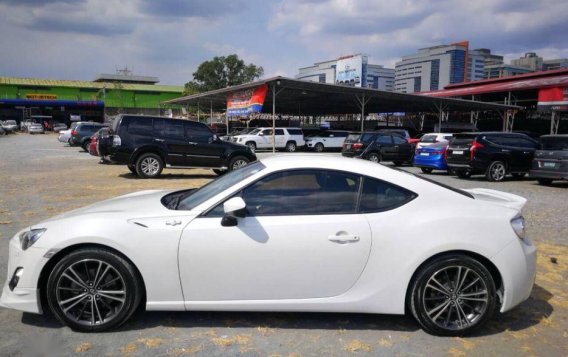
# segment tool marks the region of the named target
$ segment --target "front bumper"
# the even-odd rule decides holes
[[[500,311],[503,312],[510,310],[525,300],[530,296],[535,281],[536,273],[536,248],[529,239],[515,239],[496,255],[492,259],[500,273],[504,289],[502,305]]]
[[[45,249],[33,247],[33,246],[24,251],[21,248],[19,241],[18,234],[9,241],[9,255],[7,277],[0,299],[0,306],[4,307],[32,313],[42,313],[39,295],[38,283],[41,270],[48,259],[44,257]],[[12,291],[8,285],[15,271],[19,267],[23,268],[23,272],[15,288]]]

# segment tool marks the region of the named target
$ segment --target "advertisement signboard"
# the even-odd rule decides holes
[[[235,92],[229,94],[227,100],[227,116],[246,116],[251,113],[256,113],[261,112],[268,88],[266,84],[264,84],[257,87]]]
[[[538,98],[538,109],[541,110],[568,111],[568,87],[553,87],[551,88],[543,88],[539,89]]]
[[[344,85],[358,87],[367,87],[367,56],[357,55],[344,57],[338,59],[336,67],[336,78],[335,83],[339,85]]]

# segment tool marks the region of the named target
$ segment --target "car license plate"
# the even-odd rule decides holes
[[[463,150],[456,150],[452,152],[452,154],[459,155],[463,155],[464,151],[463,153]]]
[[[423,156],[429,156],[429,153],[425,152],[422,152],[418,155]]]
[[[345,147],[346,149],[350,149],[351,148],[351,144],[346,144]]]
[[[544,162],[543,165],[544,168],[555,168],[556,164],[553,162]]]

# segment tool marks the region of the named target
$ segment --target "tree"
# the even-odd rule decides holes
[[[227,56],[215,57],[212,60],[201,63],[198,68],[193,74],[193,81],[185,83],[185,92],[189,94],[198,92],[207,91],[250,82],[261,77],[264,73],[263,67],[252,64],[247,64],[235,54]]]

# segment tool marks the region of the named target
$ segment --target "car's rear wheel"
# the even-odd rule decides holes
[[[537,181],[540,185],[550,185],[553,181],[552,179],[546,178],[538,178]]]
[[[287,143],[285,147],[285,151],[290,152],[295,152],[297,147],[296,148],[296,143],[292,141],[291,141]]]
[[[245,166],[251,161],[249,159],[243,156],[237,156],[233,158],[232,158],[229,163],[229,171],[232,171]]]
[[[249,142],[247,142],[246,145],[253,153],[256,151],[256,143],[251,141]]]
[[[72,252],[59,261],[53,269],[48,279],[46,292],[48,305],[55,316],[62,322],[77,331],[98,332],[114,328],[124,323],[135,311],[140,303],[143,291],[139,277],[132,264],[120,256],[110,251],[99,248],[86,248]]]
[[[454,170],[455,175],[459,177],[460,178],[469,178],[471,176],[471,172],[464,170]]]
[[[324,150],[324,145],[322,143],[318,143],[314,146],[314,150],[317,152],[323,152]]]
[[[498,182],[503,181],[506,175],[506,166],[504,162],[500,161],[493,161],[489,166],[487,169],[486,173],[486,177],[488,181],[494,182]]]
[[[161,173],[164,166],[163,161],[159,155],[151,153],[146,153],[139,156],[136,162],[136,171],[138,175],[142,178],[154,178],[158,177]]]
[[[367,160],[378,163],[381,161],[381,158],[380,154],[376,153],[370,153],[369,155],[368,153]]]
[[[410,307],[413,315],[427,333],[446,336],[458,336],[467,334],[483,325],[493,314],[497,306],[496,289],[494,280],[488,269],[477,260],[465,255],[457,254],[453,255],[442,256],[432,261],[419,271],[412,284],[410,299]]]
[[[421,170],[423,173],[430,174],[433,170],[434,169],[430,168],[422,167]]]
[[[91,141],[89,140],[85,140],[82,145],[82,149],[87,152],[89,151],[89,146]]]

